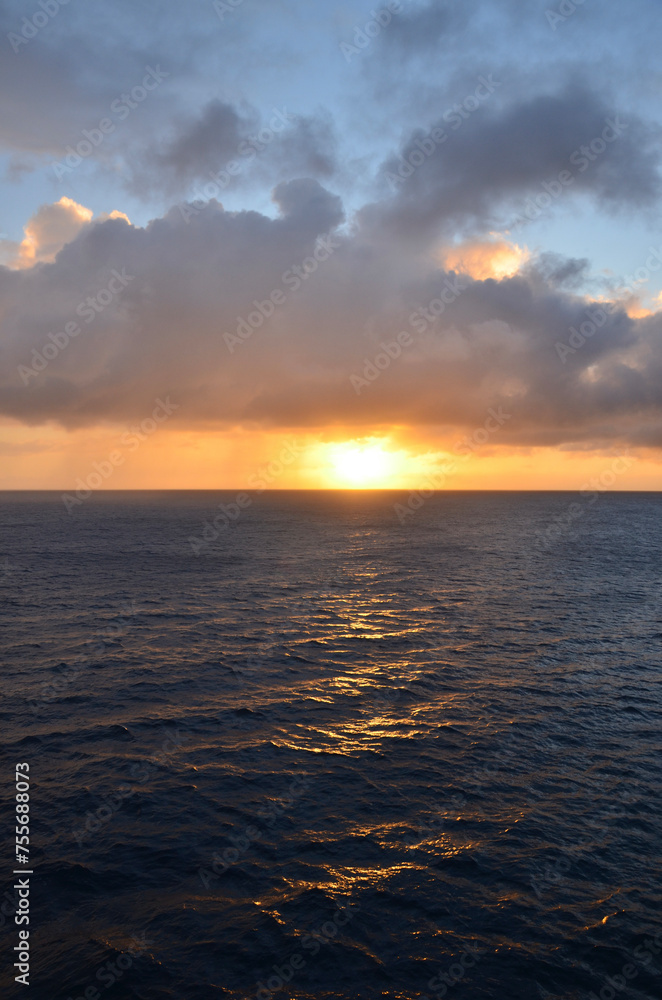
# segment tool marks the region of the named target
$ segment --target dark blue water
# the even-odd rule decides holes
[[[17,939],[11,900],[14,831],[9,806],[16,761],[29,762],[32,785],[31,987],[32,1000],[109,997],[113,1000],[248,998],[449,998],[460,1000],[658,998],[662,996],[660,687],[662,496],[655,494],[608,494],[567,516],[574,494],[438,493],[401,523],[394,509],[400,493],[254,494],[248,507],[195,556],[191,543],[231,493],[96,494],[69,515],[57,494],[2,494],[0,576],[4,607],[1,721],[5,750],[2,774],[4,910],[0,919],[6,996],[21,995],[7,959]]]

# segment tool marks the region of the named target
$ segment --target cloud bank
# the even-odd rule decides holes
[[[0,273],[3,376],[0,385],[0,412],[30,424],[53,420],[68,428],[136,418],[150,399],[171,394],[185,423],[223,426],[322,427],[333,424],[468,427],[481,423],[488,408],[502,406],[511,416],[503,441],[521,444],[556,444],[614,439],[659,445],[662,439],[662,315],[633,319],[618,301],[608,310],[565,287],[582,262],[517,261],[521,269],[500,279],[473,277],[467,272],[489,260],[491,243],[468,248],[466,271],[445,270],[428,257],[407,258],[409,243],[375,238],[373,205],[369,226],[344,227],[341,200],[311,178],[283,183],[273,193],[280,215],[275,219],[256,212],[227,212],[214,201],[189,216],[178,207],[141,229],[120,218],[87,222],[52,262]],[[411,342],[382,369],[384,353],[405,330]],[[662,246],[642,264],[654,272],[662,267]],[[494,243],[497,272],[504,243]],[[385,218],[392,218],[393,202],[380,206]],[[67,338],[68,323],[80,330]]]

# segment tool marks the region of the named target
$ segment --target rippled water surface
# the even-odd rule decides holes
[[[393,493],[273,493],[260,496],[196,556],[190,541],[234,494],[182,493],[97,494],[68,515],[58,494],[1,494],[0,588],[3,594],[2,730],[6,748],[2,791],[6,902],[11,899],[13,827],[7,819],[15,761],[30,762],[34,861],[31,919],[32,1000],[109,997],[113,1000],[246,998],[295,1000],[449,997],[453,1000],[619,997],[647,1000],[662,997],[660,687],[662,496],[655,494],[609,494],[566,517],[576,494],[438,493],[400,523],[393,506],[407,498]],[[10,902],[0,918],[4,957],[17,941]],[[534,544],[552,524],[558,527],[548,548]],[[22,995],[8,974],[6,995]]]

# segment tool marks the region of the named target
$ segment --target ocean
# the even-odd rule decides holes
[[[17,945],[13,799],[16,763],[30,764],[30,993],[31,1000],[215,1000],[377,1000],[659,999],[662,995],[660,686],[662,493],[434,493],[409,502],[406,492],[249,493],[241,506],[232,492],[97,493],[68,511],[57,493],[1,493],[0,587],[3,597],[2,733],[3,957]],[[3,963],[3,996],[23,996],[10,959]]]

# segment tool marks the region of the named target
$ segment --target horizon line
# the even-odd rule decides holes
[[[424,486],[408,487],[296,487],[258,490],[245,487],[212,487],[166,488],[160,487],[93,490],[92,494],[149,493],[214,493],[223,492],[262,495],[266,493],[378,493],[429,492],[437,494],[470,493],[581,493],[585,487],[573,488],[489,488],[437,489]],[[34,487],[6,488],[0,487],[0,493],[62,493],[71,492],[74,487],[60,488],[40,488]],[[603,489],[600,494],[641,493],[662,493],[662,489],[642,489]]]

